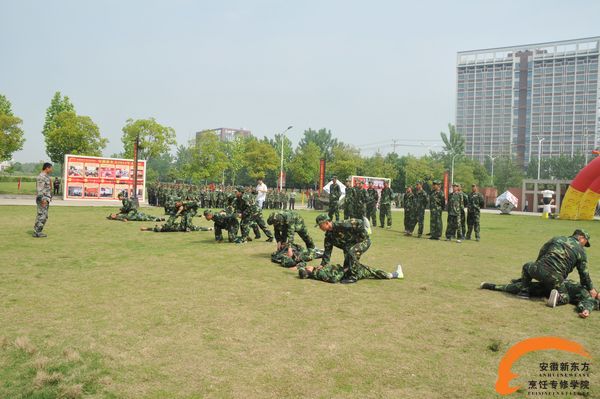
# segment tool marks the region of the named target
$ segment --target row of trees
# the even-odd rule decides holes
[[[307,129],[295,148],[287,136],[279,134],[271,138],[239,138],[223,143],[214,133],[206,132],[197,139],[177,147],[175,129],[160,124],[152,118],[127,121],[122,130],[123,151],[112,156],[133,158],[133,143],[136,137],[140,138],[139,157],[148,161],[148,180],[196,182],[224,182],[228,184],[251,184],[260,176],[271,186],[276,186],[280,165],[280,153],[282,145],[287,185],[291,187],[314,187],[318,180],[320,158],[327,160],[327,178],[336,175],[341,179],[351,175],[362,175],[392,178],[394,190],[402,190],[419,180],[441,178],[445,170],[454,170],[454,180],[467,185],[475,183],[481,186],[495,185],[500,191],[512,186],[520,186],[523,177],[537,177],[537,159],[532,160],[524,174],[509,156],[495,158],[493,182],[490,173],[493,168],[489,159],[483,165],[466,157],[464,139],[450,123],[447,132],[441,132],[443,150],[419,157],[390,153],[384,156],[378,153],[372,156],[363,156],[358,149],[335,138],[330,130],[324,128],[319,130]],[[70,99],[56,92],[48,108],[42,132],[49,158],[54,162],[62,165],[65,153],[101,156],[108,140],[102,137],[98,127],[89,116],[78,115]],[[9,160],[14,152],[22,149],[24,140],[21,119],[13,115],[11,105],[7,98],[0,94],[0,160]],[[582,155],[571,157],[564,156],[541,160],[541,178],[572,179],[586,162]]]

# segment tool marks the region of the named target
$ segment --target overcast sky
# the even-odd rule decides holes
[[[390,151],[390,139],[400,140],[399,153],[423,154],[454,119],[456,51],[588,37],[599,35],[600,2],[591,0],[495,1],[266,1],[162,1],[0,0],[2,19],[0,26],[0,92],[12,101],[14,114],[22,118],[26,137],[24,148],[13,156],[18,161],[38,161],[46,158],[41,132],[45,111],[55,90],[70,97],[79,114],[90,116],[109,140],[105,155],[121,151],[121,130],[127,119],[152,117],[176,130],[179,144],[187,142],[197,130],[220,127],[249,128],[257,137],[272,136],[293,124],[290,136],[296,144],[306,128],[328,128],[341,140],[358,146],[366,154]]]

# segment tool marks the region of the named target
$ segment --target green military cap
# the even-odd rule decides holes
[[[333,179],[337,179],[337,175],[333,175],[332,178]]]
[[[346,182],[351,182],[352,180],[352,178],[351,177],[347,177],[346,180]]]
[[[205,216],[206,216],[213,213],[212,212],[212,211],[207,209],[206,210],[205,209],[203,213],[204,215]]]
[[[423,183],[423,181],[419,180],[418,179],[415,183],[415,184],[419,184],[422,185]]]
[[[437,185],[441,185],[441,181],[439,180],[433,180],[433,181],[432,183]]]
[[[460,187],[460,184],[456,182],[455,182],[451,184],[453,185],[451,186],[456,187]]]
[[[573,234],[573,236],[584,236],[588,242],[586,243],[585,247],[590,247],[591,245],[589,241],[590,239],[590,234],[586,231],[582,229],[576,229]]]
[[[242,193],[244,192],[244,187],[242,186],[236,186],[235,191]]]
[[[318,215],[316,218],[316,226],[319,226],[323,223],[331,220],[328,215],[323,213],[323,214]]]

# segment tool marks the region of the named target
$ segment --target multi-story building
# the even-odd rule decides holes
[[[217,135],[221,141],[231,141],[238,137],[251,137],[251,131],[243,129],[219,128],[214,129],[209,129],[197,132],[196,135],[196,140],[198,140],[203,134],[208,132],[213,133]]]
[[[512,155],[520,165],[525,166],[540,153],[542,158],[564,154],[572,156],[579,153],[588,153],[597,147],[600,136],[600,93],[598,65],[599,57],[600,37],[593,38],[460,52],[457,58],[457,85],[456,130],[465,137],[467,155],[482,162],[488,157],[503,155]]]

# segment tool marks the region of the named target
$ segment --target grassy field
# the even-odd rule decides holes
[[[18,186],[18,182],[0,182],[0,194],[15,194],[32,195],[36,195],[36,182],[21,182],[21,187],[19,191]]]
[[[35,208],[1,206],[0,217],[0,398],[231,398],[493,398],[498,362],[510,346],[529,337],[555,335],[580,342],[594,356],[599,356],[600,311],[586,320],[579,319],[571,305],[550,310],[541,300],[524,301],[500,293],[478,290],[480,281],[504,282],[519,276],[522,263],[535,258],[541,244],[554,235],[568,235],[577,227],[588,229],[592,236],[588,254],[593,278],[599,281],[600,229],[598,222],[545,221],[537,217],[482,215],[482,241],[457,244],[401,236],[402,213],[394,213],[394,230],[374,230],[372,247],[363,257],[364,263],[391,271],[401,262],[406,278],[399,281],[361,281],[354,285],[335,285],[298,279],[296,274],[270,263],[269,256],[274,246],[263,241],[241,245],[213,243],[213,232],[165,233],[139,232],[139,227],[152,224],[112,222],[105,219],[111,208],[51,207],[46,239],[31,239]],[[528,354],[512,367],[519,376],[513,383],[527,386],[528,379],[536,379],[539,362],[584,360],[575,356],[553,351]],[[590,397],[600,397],[600,366],[592,361]],[[313,228],[315,212],[302,212],[317,243],[322,243],[322,233]],[[340,250],[334,250],[334,261],[341,261]],[[509,397],[526,397],[525,391]]]

